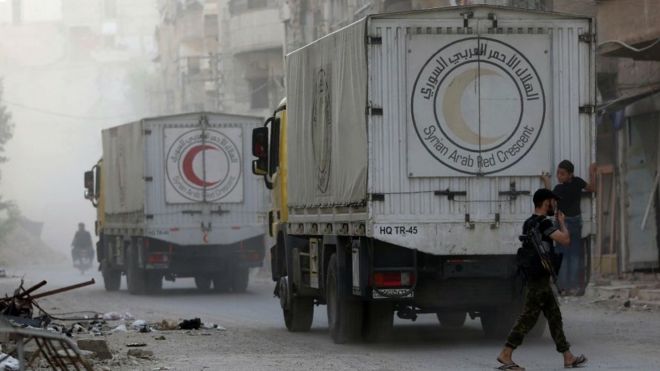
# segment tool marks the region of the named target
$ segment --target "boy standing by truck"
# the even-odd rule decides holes
[[[565,368],[579,367],[588,361],[583,354],[577,357],[572,354],[564,333],[561,312],[556,298],[552,290],[550,281],[551,277],[549,272],[542,267],[541,258],[533,247],[526,242],[521,249],[532,249],[529,253],[519,254],[528,258],[525,262],[520,262],[524,269],[526,280],[525,300],[522,312],[511,331],[504,347],[496,359],[503,365],[497,368],[503,370],[525,370],[512,360],[512,354],[515,349],[522,344],[524,338],[535,325],[541,312],[546,317],[550,331],[558,352],[563,354]],[[548,189],[543,188],[536,191],[533,197],[533,201],[535,209],[534,214],[526,220],[523,226],[523,234],[527,235],[531,228],[537,228],[542,237],[542,243],[552,245],[553,241],[565,245],[570,244],[570,236],[565,223],[565,217],[561,211],[557,212],[558,227],[547,217],[555,214],[556,204],[560,197]]]
[[[563,262],[559,274],[558,285],[561,291],[570,294],[578,294],[584,291],[586,273],[585,252],[582,243],[582,223],[580,203],[583,189],[589,192],[594,192],[595,164],[590,165],[590,178],[588,183],[581,178],[574,175],[574,164],[568,160],[563,160],[558,164],[556,175],[559,183],[554,187],[553,192],[561,198],[558,202],[558,208],[566,217],[566,225],[571,237],[571,244],[558,244],[558,252],[563,254]],[[550,190],[550,174],[543,174],[542,179],[546,188]]]

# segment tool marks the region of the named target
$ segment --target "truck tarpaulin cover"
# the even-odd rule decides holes
[[[366,195],[367,177],[367,157],[366,110],[367,78],[365,40],[365,21],[360,21],[337,33],[332,34],[287,56],[287,72],[289,169],[297,169],[289,172],[289,206],[345,205],[363,201]]]
[[[107,214],[119,214],[139,211],[144,208],[144,165],[143,160],[144,154],[144,142],[141,124],[128,124],[104,130],[102,134],[105,173],[103,177],[106,202],[105,206]]]

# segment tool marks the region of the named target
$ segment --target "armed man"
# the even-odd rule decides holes
[[[571,368],[580,367],[588,361],[584,355],[574,356],[570,349],[570,345],[566,339],[563,329],[562,317],[557,299],[552,288],[551,278],[556,278],[556,273],[558,269],[554,251],[553,241],[566,246],[570,243],[570,235],[566,227],[564,214],[558,210],[556,217],[558,226],[548,217],[555,215],[556,205],[560,197],[549,189],[542,188],[536,191],[533,196],[533,201],[535,209],[534,214],[523,223],[523,235],[529,235],[532,228],[536,228],[543,246],[534,246],[529,239],[525,239],[517,255],[518,263],[524,274],[526,283],[524,304],[522,312],[510,333],[502,350],[496,360],[502,364],[498,369],[503,370],[525,370],[512,360],[512,354],[515,349],[522,344],[524,338],[535,325],[541,312],[546,317],[550,331],[558,352],[563,354],[564,368]],[[555,261],[552,267],[548,266],[547,262],[548,258]],[[549,256],[542,256],[540,251],[547,251]]]

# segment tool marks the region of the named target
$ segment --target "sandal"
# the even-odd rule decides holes
[[[525,368],[522,367],[518,365],[514,362],[508,364],[504,364],[496,368],[497,370],[501,370],[520,371],[525,371]]]
[[[503,364],[495,369],[499,370],[503,370],[518,371],[525,371],[525,369],[514,362],[506,363],[497,358],[497,361]]]
[[[579,356],[575,358],[575,359],[572,363],[568,364],[565,364],[564,367],[568,369],[571,368],[577,368],[582,367],[587,361],[587,359],[583,354]]]

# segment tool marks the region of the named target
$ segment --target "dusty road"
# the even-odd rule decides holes
[[[202,294],[195,290],[193,280],[181,280],[174,283],[165,283],[163,293],[155,296],[133,296],[124,291],[109,293],[103,290],[100,275],[96,272],[83,276],[67,267],[51,267],[8,270],[11,275],[24,276],[29,283],[47,278],[49,289],[93,278],[99,282],[94,286],[39,301],[45,309],[55,313],[83,310],[102,312],[129,312],[139,319],[155,322],[165,319],[182,319],[199,317],[206,323],[216,323],[225,327],[227,331],[169,331],[154,333],[114,333],[106,336],[116,360],[99,365],[107,369],[146,370],[454,370],[492,370],[496,365],[495,358],[503,341],[491,341],[483,338],[478,320],[469,320],[463,329],[450,331],[441,329],[433,316],[421,316],[416,323],[398,320],[392,340],[378,344],[334,345],[327,333],[325,307],[317,307],[313,329],[308,333],[288,333],[284,327],[278,303],[272,296],[272,283],[264,279],[252,280],[247,294]],[[660,312],[637,311],[591,303],[589,299],[567,301],[563,306],[567,335],[576,353],[584,353],[590,358],[589,369],[625,370],[657,370],[660,364]],[[553,370],[564,369],[547,332],[543,339],[527,342],[516,354],[516,360],[530,370]],[[128,342],[144,342],[154,354],[154,360],[134,360],[126,357]],[[7,292],[17,286],[18,278],[0,279],[0,292]],[[155,340],[159,336],[164,336],[165,340]]]

